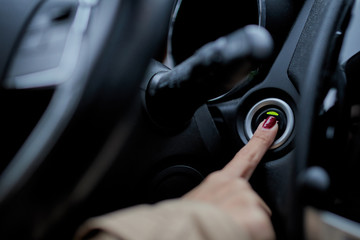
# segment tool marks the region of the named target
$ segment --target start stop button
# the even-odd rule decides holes
[[[244,129],[247,140],[248,140],[252,137],[254,132],[260,123],[269,116],[275,116],[278,120],[279,129],[273,145],[272,144],[271,149],[277,148],[284,144],[291,134],[293,130],[294,126],[294,115],[292,110],[288,104],[281,99],[273,98],[269,98],[261,101],[256,104],[251,108],[246,117]]]

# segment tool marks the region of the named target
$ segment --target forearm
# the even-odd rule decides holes
[[[200,202],[183,199],[165,201],[155,205],[143,205],[116,212],[100,217],[88,220],[80,229],[76,239],[87,239],[86,236],[95,235],[92,239],[97,240],[113,239],[130,240],[145,240],[149,239],[158,240],[184,239],[205,240],[226,239],[230,240],[249,239],[247,233],[242,229],[225,213],[211,205]]]

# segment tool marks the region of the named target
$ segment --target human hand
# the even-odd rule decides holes
[[[212,173],[197,187],[185,195],[184,198],[193,200],[202,201],[213,205],[227,213],[242,228],[247,231],[250,237],[255,240],[275,239],[274,231],[270,219],[271,211],[266,204],[251,187],[248,180],[266,152],[273,142],[275,138],[278,128],[275,117],[269,117],[260,124],[249,143],[240,150],[235,156],[222,170]]]

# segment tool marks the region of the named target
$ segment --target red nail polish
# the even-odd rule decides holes
[[[262,127],[266,129],[271,129],[275,125],[277,121],[276,117],[272,116],[270,116],[264,121],[266,122],[264,122]]]

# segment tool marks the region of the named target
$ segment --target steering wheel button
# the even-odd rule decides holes
[[[275,98],[269,98],[261,101],[254,105],[250,110],[246,117],[245,122],[245,133],[248,141],[251,138],[256,129],[263,120],[270,116],[274,116],[278,120],[278,124],[279,128],[275,141],[271,149],[277,148],[284,144],[291,134],[294,126],[294,118],[293,113],[291,109],[287,103],[279,99]]]
[[[267,118],[267,117],[272,116],[276,117],[276,118],[278,122],[279,129],[277,135],[275,139],[276,140],[280,138],[284,132],[287,124],[287,119],[286,115],[283,111],[276,107],[266,106],[258,111],[258,112],[254,117],[251,124],[252,130],[254,132],[261,122]]]

